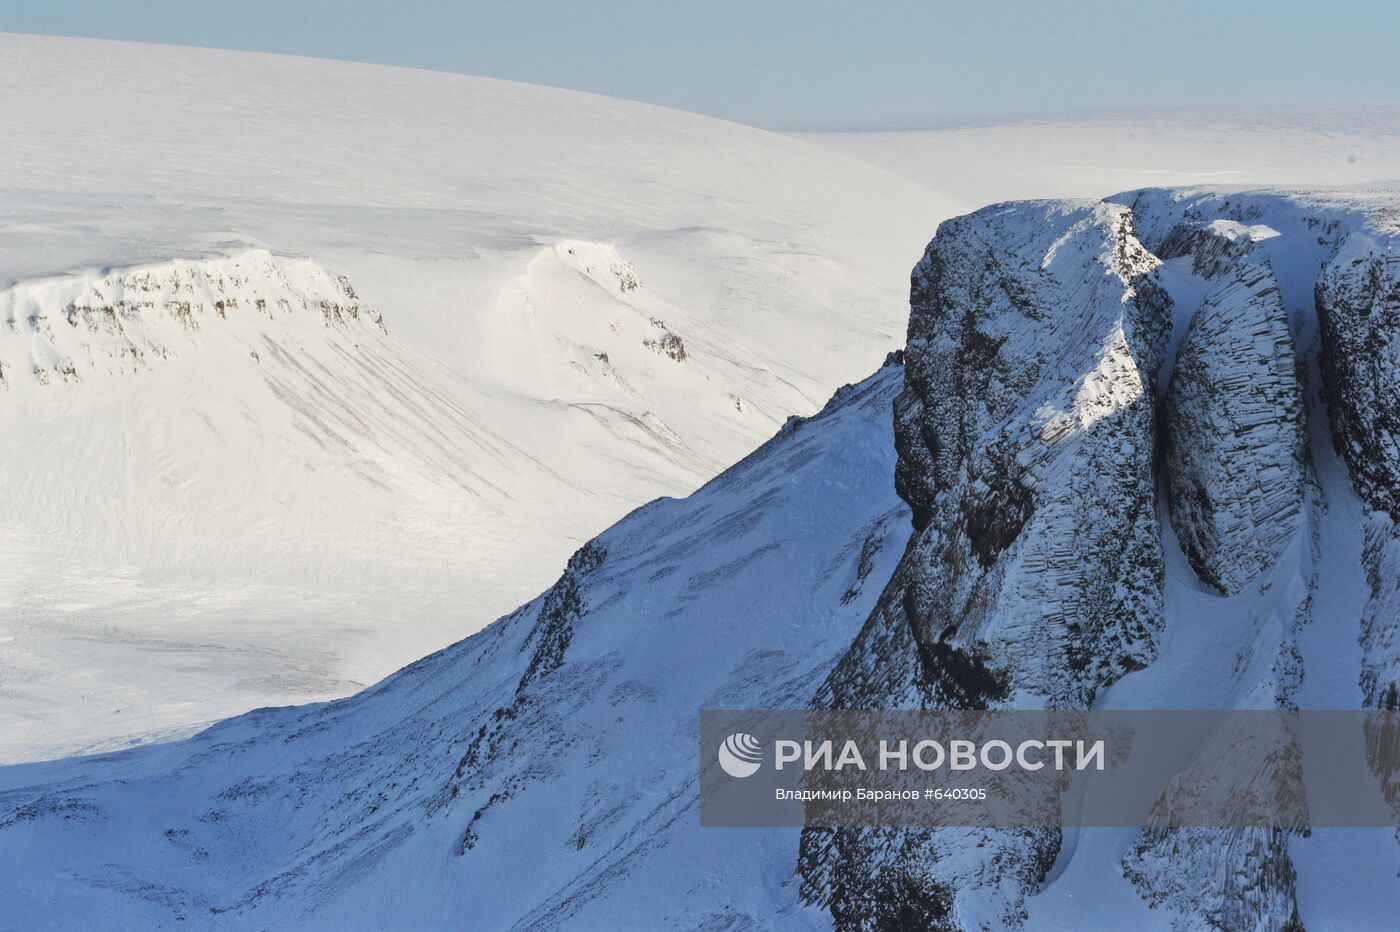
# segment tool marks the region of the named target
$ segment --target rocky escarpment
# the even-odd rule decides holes
[[[840,708],[981,708],[1018,705],[1085,708],[1103,686],[1151,661],[1161,620],[1162,555],[1154,508],[1154,386],[1167,344],[1171,303],[1155,276],[1158,261],[1137,242],[1129,210],[1116,205],[1033,204],[991,208],[943,225],[913,275],[905,389],[896,404],[897,488],[913,509],[915,537],[873,615],[818,695],[819,705]],[[841,928],[1017,926],[1024,918],[1024,899],[1043,879],[1059,853],[1058,831],[969,830],[804,833],[800,864],[807,899],[827,906]]]
[[[600,544],[590,541],[572,555],[560,580],[544,595],[538,620],[527,641],[527,645],[534,645],[534,653],[516,691],[522,691],[534,680],[557,669],[562,662],[573,635],[574,624],[585,610],[580,584],[590,574],[599,568],[606,556],[606,551]]]
[[[561,667],[573,638],[575,625],[587,613],[585,591],[589,577],[599,570],[607,556],[606,547],[591,540],[572,555],[561,578],[539,599],[539,611],[520,648],[522,652],[530,650],[530,660],[520,678],[510,702],[495,709],[478,727],[455,769],[447,791],[432,801],[433,810],[474,792],[483,801],[470,818],[456,847],[461,856],[477,847],[482,819],[494,808],[508,802],[529,779],[519,772],[493,783],[491,769],[508,769],[510,755],[518,746],[521,732],[560,730],[557,705],[538,702],[528,688]]]
[[[1153,512],[1153,386],[1165,349],[1169,300],[1152,275],[1158,262],[1136,241],[1129,212],[1114,205],[1055,205],[996,208],[944,225],[914,274],[905,385],[896,420],[898,489],[912,507],[919,536],[910,563],[915,572],[900,602],[923,654],[933,659],[914,688],[929,703],[970,691],[983,704],[1024,692],[1061,706],[1085,705],[1100,686],[1150,659],[1159,610],[1161,559]],[[992,658],[984,678],[948,675],[959,667],[975,671],[983,658]]]
[[[119,374],[139,371],[201,343],[197,331],[218,326],[236,342],[257,346],[258,321],[279,320],[279,329],[367,327],[384,334],[383,317],[377,309],[362,302],[350,282],[309,260],[278,257],[264,250],[252,250],[235,256],[174,261],[160,264],[24,281],[0,291],[0,316],[10,337],[0,342],[0,368],[11,382],[23,376],[41,385],[79,381],[91,374]],[[244,352],[256,361],[256,348]]]
[[[1289,831],[1278,829],[1243,828],[1230,830],[1195,828],[1146,832],[1124,860],[1124,874],[1152,908],[1169,907],[1190,918],[1177,924],[1180,928],[1222,930],[1264,928],[1300,932],[1304,927],[1299,916],[1295,892],[1296,873],[1288,856]]]
[[[1319,279],[1315,290],[1321,337],[1321,360],[1334,441],[1345,461],[1355,489],[1368,509],[1363,559],[1372,595],[1362,619],[1362,692],[1368,707],[1400,709],[1400,586],[1400,402],[1400,257],[1395,251],[1396,231],[1369,227],[1352,232],[1341,242]]]
[[[905,389],[896,402],[897,488],[914,513],[908,550],[855,643],[816,695],[819,708],[1089,707],[1118,679],[1153,664],[1166,602],[1162,524],[1169,523],[1192,574],[1224,599],[1218,614],[1238,652],[1214,703],[1245,708],[1297,707],[1308,672],[1300,642],[1308,626],[1338,610],[1317,603],[1325,502],[1309,456],[1306,395],[1315,319],[1302,283],[1315,281],[1324,388],[1337,441],[1358,492],[1371,509],[1363,559],[1373,593],[1360,624],[1364,702],[1392,708],[1397,703],[1400,542],[1393,519],[1400,479],[1400,438],[1391,336],[1400,322],[1397,267],[1366,213],[1331,203],[1254,195],[1141,191],[1102,205],[1001,205],[943,225],[913,275]],[[840,928],[1016,928],[1031,918],[1026,897],[1040,888],[1063,853],[1060,832],[1047,830],[833,831],[806,830],[799,860],[804,897],[827,908]],[[1286,829],[1146,829],[1118,866],[1146,904],[1169,912],[1178,928],[1301,929],[1292,833]],[[1301,780],[1291,737],[1264,736],[1282,782]]]
[[[1213,286],[1189,326],[1173,367],[1165,405],[1166,469],[1170,518],[1180,543],[1198,577],[1227,594],[1238,593],[1269,568],[1296,533],[1304,496],[1306,450],[1301,390],[1292,335],[1273,270],[1265,258],[1253,254],[1247,236],[1235,241],[1208,228],[1194,227],[1197,235],[1173,237],[1177,243],[1187,244],[1196,270]]]
[[[1389,377],[1400,354],[1400,257],[1389,252],[1389,243],[1363,230],[1345,238],[1318,280],[1315,293],[1321,333],[1321,357],[1335,444],[1346,462],[1354,485],[1367,505],[1400,521],[1400,386],[1400,380]]]
[[[1309,378],[1315,329],[1306,283],[1311,282],[1347,224],[1358,218],[1317,203],[1304,207],[1264,196],[1142,192],[1129,199],[1153,249],[1181,275],[1177,290],[1200,297],[1199,306],[1178,308],[1177,327],[1182,339],[1166,385],[1160,432],[1167,450],[1162,466],[1165,514],[1196,577],[1228,598],[1218,620],[1242,646],[1217,704],[1244,708],[1299,707],[1308,670],[1299,644],[1318,613],[1319,572],[1324,563],[1320,535],[1327,506],[1308,451],[1304,388]],[[1293,846],[1307,832],[1276,828],[1152,828],[1144,830],[1122,861],[1122,872],[1145,902],[1170,913],[1177,928],[1302,929]],[[1220,736],[1200,751],[1200,761],[1223,759],[1239,741],[1251,742],[1274,763],[1273,780],[1283,794],[1298,794],[1303,779],[1293,737],[1283,733]],[[1171,811],[1177,793],[1189,793],[1189,779],[1168,791],[1158,803],[1159,812]],[[1235,803],[1243,812],[1256,801],[1242,797]],[[1337,607],[1323,604],[1324,619]]]

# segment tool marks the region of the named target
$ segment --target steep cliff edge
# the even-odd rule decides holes
[[[1238,593],[1272,565],[1297,530],[1303,500],[1306,434],[1302,418],[1302,396],[1292,335],[1273,272],[1266,260],[1241,257],[1209,278],[1212,288],[1193,319],[1175,360],[1164,412],[1169,513],[1177,538],[1200,578],[1228,595]]]
[[[1346,644],[1318,647],[1315,629],[1340,629],[1363,650],[1362,668],[1350,674],[1370,706],[1395,703],[1397,555],[1389,517],[1368,517],[1363,561],[1373,595],[1365,608],[1335,580],[1346,578],[1344,549],[1325,542],[1356,537],[1347,488],[1315,476],[1309,422],[1325,422],[1324,393],[1355,488],[1374,510],[1392,507],[1395,369],[1388,357],[1396,300],[1385,206],[1344,195],[1144,191],[1096,204],[1001,204],[942,225],[913,276],[905,388],[896,403],[897,489],[914,511],[914,535],[875,611],[815,699],[824,708],[1134,707],[1164,707],[1186,702],[1229,708],[1351,704],[1334,680]],[[1041,830],[807,831],[799,861],[807,901],[827,907],[839,928],[1015,928],[1037,916],[1033,898],[1072,866],[1094,834]],[[1177,928],[1302,928],[1294,838],[1285,831],[1149,830],[1120,842],[1120,877]],[[1205,690],[1191,694],[1181,664],[1201,666],[1227,643],[1234,660]],[[1173,650],[1156,665],[1163,641]]]
[[[1373,594],[1362,621],[1363,668],[1362,685],[1367,706],[1391,709],[1400,708],[1400,622],[1400,506],[1400,365],[1400,255],[1396,255],[1397,230],[1373,226],[1346,235],[1327,264],[1315,288],[1321,335],[1321,358],[1335,444],[1346,463],[1356,490],[1371,511],[1367,521],[1364,561]]]
[[[1152,660],[1161,623],[1162,556],[1154,508],[1154,385],[1167,348],[1172,304],[1154,274],[1159,263],[1136,239],[1130,210],[1118,205],[1041,203],[995,207],[943,224],[913,274],[905,386],[896,408],[897,486],[914,511],[915,537],[876,611],[817,696],[820,705],[838,708],[1086,707],[1101,687]],[[829,906],[840,927],[893,927],[910,920],[932,927],[960,927],[971,914],[1012,926],[1024,919],[1023,897],[1038,886],[1059,854],[1058,832],[962,830],[871,833],[805,832],[801,864],[808,898]]]

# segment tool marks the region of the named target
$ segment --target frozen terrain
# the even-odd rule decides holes
[[[1150,185],[1234,184],[1341,185],[1400,178],[1400,108],[1392,106],[1297,107],[1227,108],[1012,120],[921,129],[804,133],[795,135],[867,161],[932,188],[958,201],[966,212],[999,201],[1052,197],[1101,197],[1114,191]]]
[[[0,902],[5,925],[42,928],[58,917],[102,916],[109,928],[138,929],[184,920],[200,926],[343,928],[612,928],[711,927],[779,914],[800,925],[824,920],[796,902],[796,832],[698,832],[697,709],[747,705],[800,707],[860,624],[899,555],[909,516],[889,482],[894,460],[889,411],[901,373],[893,364],[857,387],[843,390],[822,415],[786,426],[772,441],[687,499],[658,501],[640,509],[581,549],[550,591],[472,638],[420,661],[355,697],[325,705],[254,712],[183,741],[72,761],[0,768]]]
[[[341,702],[252,712],[185,740],[83,758],[0,768],[0,902],[18,927],[96,916],[121,929],[190,922],[213,927],[733,928],[1138,929],[1387,929],[1400,894],[1400,845],[1393,830],[958,830],[882,832],[700,829],[698,822],[697,710],[712,707],[1394,708],[1400,701],[1397,617],[1398,354],[1400,190],[1142,190],[1095,200],[1001,204],[943,224],[913,273],[908,346],[868,379],[839,391],[817,416],[787,422],[770,441],[688,497],[649,503],[577,549],[553,587],[482,631]]]
[[[927,189],[817,146],[722,121],[584,94],[467,77],[275,56],[0,35],[0,437],[0,760],[34,758],[179,730],[254,707],[342,696],[472,631],[545,588],[582,541],[657,494],[685,494],[757,446],[792,414],[812,414],[837,385],[868,373],[902,338],[906,273],[931,225],[953,207]]]
[[[870,619],[815,697],[833,708],[1394,708],[1397,677],[1393,499],[1400,461],[1395,454],[1393,336],[1399,323],[1394,255],[1398,191],[1378,187],[1352,191],[1144,190],[1102,200],[1000,204],[943,224],[913,276],[905,388],[895,406],[898,488],[913,510],[915,534]],[[1381,928],[1400,891],[1400,850],[1393,830],[1315,829],[1309,836],[1264,830],[1078,831],[970,829],[803,833],[804,900],[827,905],[838,927],[1047,928],[1299,929]]]
[[[1141,116],[926,132],[784,136],[661,108],[509,82],[286,57],[27,36],[0,36],[0,434],[8,440],[0,478],[0,761],[39,758],[173,734],[252,707],[342,696],[479,627],[547,586],[579,543],[654,495],[686,493],[753,448],[791,414],[811,414],[836,385],[863,375],[904,338],[906,273],[938,220],[1008,196],[1099,195],[1135,184],[1209,180],[1338,182],[1396,174],[1393,113],[1261,114],[1241,123]]]

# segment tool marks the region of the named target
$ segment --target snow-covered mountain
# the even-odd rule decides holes
[[[1394,482],[1393,429],[1374,418],[1376,389],[1395,380],[1369,366],[1393,326],[1394,281],[1388,266],[1398,231],[1395,191],[1292,195],[1187,190],[1136,192],[1099,202],[1000,205],[943,225],[914,274],[905,389],[896,404],[897,481],[915,516],[915,534],[875,612],[817,695],[817,704],[836,708],[1377,708],[1394,704],[1396,617],[1384,608],[1399,582],[1382,553],[1394,525],[1368,473]],[[1310,837],[1256,829],[1122,832],[970,829],[873,833],[807,831],[800,861],[806,900],[828,905],[839,926],[1015,927],[1027,923],[1139,926],[1141,904],[1160,910],[1176,929],[1378,928],[1400,888],[1395,833],[1318,830]]]
[[[111,927],[146,928],[183,919],[202,925],[348,927],[400,926],[489,928],[606,925],[610,917],[628,927],[719,925],[736,916],[797,915],[794,832],[700,836],[697,821],[696,712],[701,706],[752,703],[800,707],[859,626],[899,556],[909,517],[888,481],[895,461],[888,413],[901,379],[893,364],[859,386],[842,390],[819,416],[789,423],[767,444],[687,499],[653,501],[580,549],[553,588],[484,631],[411,666],[360,695],[328,705],[257,711],[188,739],[95,758],[0,768],[0,890],[7,924],[42,927],[58,916],[102,915]],[[107,768],[117,767],[125,801],[106,799]],[[79,847],[104,852],[89,864]],[[70,830],[90,839],[77,848]]]
[[[953,208],[930,190],[818,146],[726,122],[598,96],[463,76],[265,55],[26,36],[0,36],[5,153],[0,172],[0,538],[0,760],[35,758],[183,729],[253,707],[343,696],[473,631],[546,587],[581,543],[649,498],[688,493],[768,438],[791,414],[812,414],[838,385],[869,372],[901,339],[904,276],[931,224]]]
[[[838,384],[863,376],[903,339],[906,273],[938,221],[1006,196],[1102,194],[1135,184],[1202,180],[1333,182],[1396,174],[1394,119],[1376,111],[1222,120],[1151,116],[999,125],[919,133],[782,135],[640,104],[480,78],[267,55],[29,36],[0,36],[0,125],[0,433],[9,441],[0,474],[0,762],[126,745],[258,706],[342,696],[472,631],[546,587],[579,544],[652,496],[685,494],[754,448],[791,414],[811,414]],[[317,313],[326,301],[370,316]]]
[[[91,914],[132,929],[183,920],[228,927],[428,925],[485,928],[1016,928],[1269,929],[1384,928],[1400,892],[1400,846],[1392,830],[1234,831],[1046,830],[830,831],[700,829],[698,822],[697,710],[705,707],[1356,708],[1396,706],[1397,623],[1395,360],[1400,193],[1386,189],[1321,192],[1142,190],[1100,201],[1004,203],[943,224],[914,273],[907,350],[866,381],[838,392],[817,417],[787,423],[768,443],[686,499],[652,502],[577,550],[552,588],[488,628],[351,698],[322,706],[255,711],[187,740],[102,756],[0,769],[0,898],[20,926]]]

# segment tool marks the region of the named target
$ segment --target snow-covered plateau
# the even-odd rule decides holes
[[[0,35],[0,126],[0,437],[0,928],[993,929],[1384,929],[1400,900],[1400,842],[1393,830],[703,830],[698,823],[700,708],[1396,708],[1400,696],[1400,186],[1151,188],[1092,198],[975,204],[938,177],[1001,170],[1044,126],[907,139],[933,167],[917,174],[873,136],[859,152],[634,103],[474,78],[238,53]],[[1395,123],[1360,121],[1297,149],[1300,181],[1344,181],[1357,163],[1391,177]],[[1251,123],[1251,143],[1161,168],[1260,171],[1252,157],[1287,129]],[[1049,163],[1039,194],[1088,182]],[[1109,147],[1104,182],[1146,163]],[[1087,132],[1072,164],[1100,166]],[[1007,193],[1031,181],[1019,162]]]

